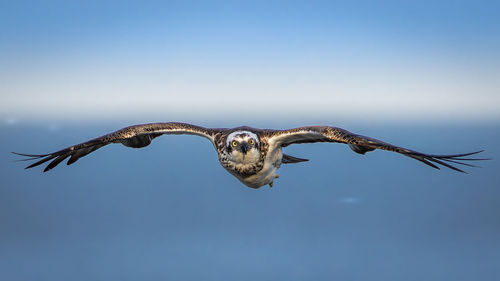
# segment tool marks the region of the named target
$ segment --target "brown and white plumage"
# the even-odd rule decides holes
[[[206,128],[184,123],[168,122],[137,125],[124,128],[109,134],[52,153],[38,155],[14,153],[28,158],[22,160],[39,160],[25,168],[27,169],[52,161],[45,167],[44,172],[49,171],[63,161],[68,158],[67,165],[72,164],[82,157],[110,143],[120,143],[128,147],[141,148],[150,144],[153,139],[164,134],[188,134],[202,136],[210,140],[218,152],[220,162],[222,166],[246,185],[253,188],[257,188],[268,184],[272,187],[274,179],[278,177],[276,172],[282,164],[303,162],[308,160],[283,154],[282,148],[292,144],[323,142],[341,143],[348,144],[353,151],[361,154],[378,149],[399,153],[422,162],[434,168],[439,169],[438,164],[459,172],[465,172],[451,164],[458,164],[468,166],[474,166],[463,161],[487,160],[467,157],[483,151],[449,155],[436,155],[423,153],[397,146],[372,138],[355,134],[343,129],[329,126],[309,126],[286,130],[259,129],[248,127],[239,127],[230,129],[222,128]]]

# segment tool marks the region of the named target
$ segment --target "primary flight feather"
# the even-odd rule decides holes
[[[150,144],[153,139],[164,134],[188,134],[201,136],[210,140],[217,151],[221,165],[244,184],[252,188],[258,188],[265,185],[273,186],[274,180],[279,177],[277,171],[282,164],[303,162],[308,160],[287,155],[282,152],[282,148],[292,144],[304,143],[327,142],[348,144],[353,151],[361,154],[378,149],[396,152],[420,161],[434,168],[439,169],[438,164],[459,172],[465,172],[451,164],[457,164],[474,167],[465,161],[487,160],[467,157],[483,151],[478,151],[469,153],[446,155],[439,155],[427,154],[400,147],[372,138],[355,134],[343,129],[329,126],[308,126],[285,130],[259,129],[245,126],[234,128],[206,128],[185,123],[168,122],[166,123],[155,123],[130,126],[94,139],[48,154],[30,154],[14,153],[28,158],[23,160],[37,160],[36,162],[26,167],[26,169],[34,167],[50,161],[43,171],[47,172],[69,157],[67,164],[72,164],[82,157],[110,143],[120,143],[128,147],[141,148]]]

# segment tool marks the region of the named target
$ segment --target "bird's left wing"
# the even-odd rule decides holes
[[[184,123],[169,122],[167,123],[155,123],[130,126],[94,139],[75,145],[66,148],[53,153],[45,154],[25,154],[12,152],[15,154],[27,157],[24,161],[39,160],[25,168],[28,169],[40,165],[48,161],[53,160],[45,167],[44,172],[48,171],[56,166],[67,158],[70,157],[67,163],[69,165],[75,162],[80,158],[102,147],[111,143],[120,143],[128,147],[139,148],[149,145],[154,138],[164,134],[185,134],[198,135],[207,138],[214,144],[214,137],[217,132],[217,130],[202,127]]]
[[[439,155],[427,154],[400,147],[372,138],[355,134],[343,129],[329,126],[308,126],[287,130],[266,130],[265,134],[268,140],[269,146],[280,146],[284,147],[292,144],[303,143],[326,142],[334,142],[348,144],[351,149],[356,152],[361,154],[378,149],[399,153],[422,162],[434,168],[439,169],[439,167],[435,164],[439,164],[456,171],[463,172],[464,171],[448,163],[451,163],[474,167],[475,166],[462,161],[467,161],[488,160],[490,159],[465,158],[483,151],[478,151],[469,153],[448,155]]]

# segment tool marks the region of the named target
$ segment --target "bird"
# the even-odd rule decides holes
[[[472,167],[476,167],[466,161],[490,160],[483,158],[470,158],[470,156],[483,152],[483,150],[467,153],[447,155],[440,155],[428,154],[397,146],[369,137],[353,133],[341,128],[329,126],[306,126],[290,129],[279,130],[273,129],[261,129],[244,126],[232,128],[210,128],[179,122],[161,122],[135,125],[126,127],[108,134],[47,154],[28,154],[11,152],[26,158],[20,161],[36,161],[24,169],[29,169],[50,161],[43,171],[46,172],[52,169],[69,157],[66,165],[71,165],[81,158],[109,144],[118,143],[130,148],[142,148],[147,146],[156,138],[162,135],[179,135],[184,134],[201,136],[211,141],[218,154],[220,164],[231,174],[248,187],[256,189],[266,185],[273,187],[275,179],[279,178],[277,172],[282,164],[290,164],[310,161],[283,153],[283,148],[293,144],[326,142],[347,144],[355,153],[362,154],[378,149],[398,153],[417,160],[435,169],[440,169],[440,165],[458,172],[466,173],[461,169],[451,164],[457,164]]]

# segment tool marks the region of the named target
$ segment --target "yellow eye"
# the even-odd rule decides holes
[[[232,144],[232,146],[236,147],[238,144],[238,142],[237,141],[233,141]]]
[[[255,143],[253,139],[250,139],[249,143],[252,145],[256,144]]]

